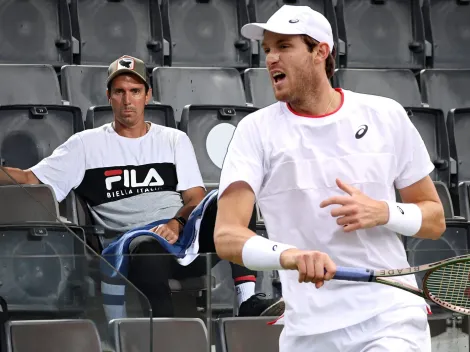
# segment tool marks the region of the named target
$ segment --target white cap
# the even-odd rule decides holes
[[[241,30],[241,34],[248,39],[259,40],[263,39],[265,30],[276,33],[290,35],[295,35],[304,34],[319,42],[324,42],[328,44],[330,48],[330,53],[333,51],[334,43],[331,25],[327,19],[320,13],[307,6],[303,6],[283,5],[279,10],[272,15],[266,23],[252,23],[244,25]]]

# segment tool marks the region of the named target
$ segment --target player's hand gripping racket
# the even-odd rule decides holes
[[[462,314],[470,315],[470,255],[465,255],[442,260],[437,262],[419,266],[400,269],[389,269],[375,270],[360,268],[342,267],[338,267],[333,280],[340,280],[370,282],[375,282],[395,287],[428,299],[440,306]],[[390,277],[414,274],[419,272],[426,272],[422,281],[422,289],[417,288],[395,280]]]

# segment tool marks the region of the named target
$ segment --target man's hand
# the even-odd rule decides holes
[[[330,205],[337,204],[342,206],[331,210],[331,215],[338,218],[337,220],[337,224],[343,226],[345,232],[351,232],[360,229],[364,229],[386,224],[388,222],[389,212],[387,203],[383,201],[378,201],[370,198],[357,189],[337,179],[336,182],[339,188],[348,194],[347,196],[335,196],[327,199],[321,202],[320,207],[323,208]]]
[[[150,230],[166,240],[171,244],[173,244],[178,240],[180,231],[181,230],[181,226],[179,222],[173,219],[166,224],[162,224],[155,227]]]
[[[282,252],[280,260],[282,267],[286,269],[295,270],[299,271],[299,282],[310,282],[315,283],[316,288],[319,288],[323,286],[325,280],[331,280],[334,276],[336,272],[336,265],[327,254],[316,251],[307,251],[296,249],[289,249]]]

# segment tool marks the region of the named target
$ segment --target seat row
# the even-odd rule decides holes
[[[215,66],[245,68],[264,66],[264,55],[258,43],[244,39],[239,32],[245,23],[265,21],[282,5],[307,5],[324,14],[332,24],[335,41],[338,51],[338,65],[342,67],[359,68],[470,68],[467,58],[469,54],[468,36],[470,9],[465,1],[433,0],[373,0],[369,1],[357,0],[200,0],[137,0],[115,1],[87,0],[48,0],[20,1],[0,0],[0,23],[5,23],[0,28],[0,63],[38,63],[51,64],[58,67],[67,64],[103,65],[108,63],[124,53],[141,58],[150,66]]]

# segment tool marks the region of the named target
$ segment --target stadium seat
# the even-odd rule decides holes
[[[162,0],[162,12],[165,37],[170,44],[170,66],[193,66],[201,67],[205,66],[245,68],[251,65],[251,42],[240,35],[241,26],[248,22],[248,11],[244,0],[214,0],[208,1]]]
[[[470,181],[470,108],[463,108],[459,109],[452,109],[449,113],[447,119],[448,132],[451,148],[451,155],[457,162],[457,167],[458,181]]]
[[[31,105],[6,105],[0,107],[0,156],[3,160],[4,165],[17,168],[26,169],[34,165],[44,158],[50,155],[56,147],[63,143],[71,136],[75,133],[84,129],[80,109],[76,107],[61,105],[43,105],[39,106]]]
[[[465,181],[467,182],[463,182],[459,183],[458,187],[459,203],[460,216],[468,220],[470,220],[470,181]]]
[[[427,69],[420,72],[420,82],[422,99],[423,103],[427,103],[431,107],[442,109],[446,115],[451,109],[470,107],[470,96],[467,92],[470,85],[470,70],[448,69],[439,70],[437,69]]]
[[[449,143],[444,113],[440,109],[424,108],[411,108],[405,107],[406,110],[412,122],[420,134],[435,166],[435,170],[430,175],[433,180],[438,181],[442,181],[445,185],[450,186],[450,181],[451,163],[450,156]]]
[[[346,43],[346,67],[351,68],[403,68],[416,69],[425,67],[426,53],[426,48],[424,36],[424,24],[419,0],[371,0],[367,1],[361,0],[338,0],[336,8],[339,34],[339,38]]]
[[[409,107],[417,107],[421,106],[421,99],[418,85],[413,73],[409,70],[393,69],[337,69],[333,78],[333,86],[361,93],[376,95],[390,98],[398,101],[401,105]]]
[[[269,73],[266,68],[251,68],[244,71],[244,82],[247,102],[258,108],[262,108],[277,102],[276,98],[275,98]]]
[[[191,318],[154,318],[152,322],[153,346],[153,352],[166,352],[181,351],[204,352],[208,351],[207,330],[202,320]],[[150,333],[149,320],[144,318],[135,318],[133,319],[117,319],[110,322],[111,331],[114,336],[115,346],[116,352],[149,351]]]
[[[47,64],[58,66],[72,62],[73,54],[73,44],[70,15],[67,0],[46,0],[24,1],[0,0],[0,63],[29,64]]]
[[[32,351],[39,352],[81,352],[85,351],[90,352],[102,352],[101,344],[97,329],[94,323],[90,320],[78,320],[46,320],[12,321],[7,324],[7,336],[9,349],[8,352],[28,352]]]
[[[446,219],[446,224],[447,228],[443,235],[438,240],[432,241],[432,240],[409,237],[405,237],[405,248],[407,252],[408,260],[411,266],[416,266],[430,263],[456,256],[468,254],[470,230],[470,223],[463,219]],[[424,273],[417,273],[416,276],[420,289]]]
[[[181,119],[181,116],[184,106],[192,104],[246,106],[246,100],[241,78],[237,70],[233,68],[186,68],[164,67],[158,67],[153,70],[153,90],[155,102],[172,106],[175,114],[175,118],[178,123]]]
[[[468,1],[464,0],[463,1],[457,0],[452,1],[446,0],[424,0],[423,5],[423,12],[425,19],[426,29],[433,48],[432,59],[432,68],[470,68],[470,63],[468,59],[470,55],[470,38],[468,34],[470,30],[470,8]]]
[[[41,105],[48,104],[62,104],[60,89],[58,80],[53,67],[49,65],[25,64],[4,64],[0,66],[0,77],[2,78],[0,82],[0,105],[25,104],[37,104]]]
[[[150,104],[146,106],[144,114],[145,120],[160,125],[168,127],[176,128],[176,123],[174,117],[172,106],[164,105]],[[87,129],[95,128],[114,121],[114,115],[111,106],[108,105],[104,106],[93,106],[87,111],[87,115],[85,125]]]
[[[248,7],[250,22],[260,22],[264,23],[280,8],[284,5],[309,6],[314,10],[320,12],[329,20],[332,27],[335,44],[337,46],[338,32],[333,1],[329,0],[280,0],[276,1],[270,0],[248,0]],[[254,55],[254,66],[267,67],[265,62],[266,56],[261,47],[261,43],[252,43],[253,46],[256,46],[256,52],[259,52],[259,55]]]
[[[64,65],[61,69],[61,79],[60,81],[63,100],[68,102],[72,105],[80,107],[84,122],[86,117],[87,111],[91,106],[105,105],[109,104],[106,92],[106,81],[108,76],[107,72],[108,66],[69,65]]]
[[[4,201],[0,202],[0,224],[16,224],[30,222],[56,222],[59,215],[59,211],[57,201],[53,190],[49,185],[41,184],[39,185],[22,185],[21,187],[17,185],[6,185],[0,186],[0,199],[4,200],[9,199],[9,202]],[[0,169],[0,175],[5,171]]]
[[[257,110],[256,108],[250,107],[224,106],[202,105],[187,105],[183,110],[182,116],[179,128],[188,135],[194,147],[198,163],[204,182],[210,184],[215,184],[219,182],[220,174],[227,149],[237,125],[245,116]]]
[[[279,351],[279,339],[283,326],[281,325],[269,325],[267,324],[275,319],[267,317],[237,317],[235,318],[224,318],[219,320],[218,328],[221,348],[221,352],[235,352],[239,351],[248,352],[256,352],[265,351],[274,352]]]
[[[71,0],[71,14],[75,37],[80,41],[80,64],[87,65],[108,65],[121,55],[129,55],[142,59],[148,66],[158,66],[163,65],[164,49],[162,25],[158,2],[149,0],[104,1],[97,0]]]

